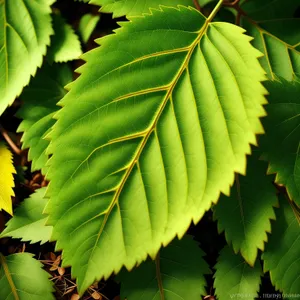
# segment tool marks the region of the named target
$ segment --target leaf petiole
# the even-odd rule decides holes
[[[207,19],[207,23],[211,22],[212,20],[220,9],[224,1],[225,0],[220,0],[215,7],[211,13],[208,17]]]

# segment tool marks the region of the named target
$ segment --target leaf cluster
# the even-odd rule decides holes
[[[77,6],[86,10],[72,21],[59,4],[52,0],[32,0],[0,1],[0,195],[0,208],[11,216],[1,212],[0,221],[7,221],[0,233],[0,244],[8,247],[0,252],[0,299],[100,299],[107,299],[105,288],[108,281],[120,282],[121,290],[113,295],[130,300],[194,300],[211,297],[221,300],[233,298],[255,299],[261,295],[283,295],[291,299],[300,295],[300,68],[300,0],[200,0],[152,0],[85,0],[69,1],[70,10]],[[122,18],[113,34],[99,30],[108,13],[114,18]],[[6,130],[6,117],[13,123],[15,111],[19,122],[15,129]],[[23,244],[23,249],[18,251],[8,248],[18,238]],[[218,234],[215,242],[208,237],[216,225]],[[263,283],[266,277],[274,286],[268,291]],[[25,248],[33,249],[38,244],[38,251],[24,252]],[[58,288],[58,282],[64,282],[64,292]],[[41,257],[42,247],[50,250]]]

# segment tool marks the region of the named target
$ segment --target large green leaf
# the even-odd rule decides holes
[[[208,265],[203,258],[204,253],[194,241],[190,237],[186,236],[181,241],[175,240],[165,248],[162,248],[154,261],[148,260],[139,267],[130,272],[122,272],[119,278],[121,279],[121,299],[138,300],[146,300],[150,299],[157,300],[199,300],[201,295],[206,295],[205,287],[206,281],[203,274],[210,274],[211,272]]]
[[[37,67],[41,66],[46,49],[46,47],[50,42],[50,36],[52,33],[50,12],[51,13],[50,6],[54,0],[41,0],[37,1],[27,0],[1,0],[0,3],[0,93],[1,97],[0,102],[0,116],[8,105],[10,105],[21,92],[24,86],[28,84],[31,76],[35,74]]]
[[[82,52],[80,42],[77,36],[71,26],[59,15],[54,14],[53,17],[53,22],[54,34],[51,39],[51,45],[47,52],[47,59],[51,62],[66,62],[72,60],[78,59]]]
[[[260,82],[266,77],[257,59],[260,53],[249,44],[250,38],[243,34],[243,29],[228,23],[210,23],[210,19],[206,19],[195,9],[182,7],[178,9],[166,7],[143,17],[133,18],[131,22],[125,22],[115,35],[109,36],[101,40],[102,46],[84,55],[87,62],[80,70],[82,74],[71,86],[71,90],[60,103],[63,107],[55,116],[58,120],[51,135],[52,141],[49,147],[49,153],[53,153],[47,177],[51,180],[49,188],[50,201],[46,211],[50,214],[48,223],[54,226],[53,239],[57,241],[57,249],[63,249],[64,265],[72,265],[73,276],[78,278],[79,289],[81,293],[96,279],[107,278],[113,271],[118,272],[124,264],[129,270],[149,256],[155,257],[160,247],[169,243],[177,235],[182,237],[192,221],[198,222],[205,212],[219,198],[220,192],[228,195],[234,179],[234,172],[245,173],[246,155],[251,152],[250,143],[256,144],[256,133],[264,132],[258,117],[265,115],[264,107],[266,90]]]
[[[47,216],[43,215],[43,211],[48,200],[45,196],[46,188],[39,189],[27,199],[25,199],[15,211],[14,216],[11,220],[9,220],[4,231],[0,234],[0,238],[6,237],[19,238],[23,241],[30,241],[31,243],[35,243],[40,241],[42,244],[50,240],[52,232],[52,226],[45,226]]]
[[[42,264],[33,258],[31,254],[27,253],[20,253],[11,255],[4,257],[0,252],[0,299],[11,300],[53,300],[55,299],[52,293],[53,290],[51,281],[49,279],[50,275],[42,269]]]
[[[288,196],[300,206],[300,81],[289,82],[282,80],[282,82],[277,81],[265,83],[270,92],[269,101],[267,108],[268,115],[264,122],[266,133],[262,140],[261,146],[264,153],[263,158],[269,162],[268,173],[276,173],[275,182],[281,185],[283,185],[287,188]]]
[[[296,11],[300,6],[300,0],[249,0],[242,3],[241,7],[247,14],[251,18],[258,21],[265,20],[277,19],[290,18],[294,17]]]
[[[248,263],[253,266],[257,256],[258,249],[264,250],[264,242],[267,241],[267,232],[271,232],[271,226],[270,219],[275,219],[275,215],[273,207],[277,205],[277,199],[275,187],[272,185],[273,176],[266,176],[267,167],[266,163],[258,160],[259,152],[255,151],[253,155],[248,159],[247,176],[237,176],[235,183],[232,189],[230,198],[222,195],[214,210],[215,216],[218,220],[218,227],[219,231],[225,230],[225,236],[228,243],[232,243],[235,254],[239,251]]]
[[[221,252],[217,263],[215,267],[216,271],[214,276],[215,280],[214,282],[214,286],[216,290],[217,300],[239,299],[240,298],[248,300],[252,300],[257,299],[262,272],[261,267],[259,261],[256,261],[254,267],[250,267],[243,259],[240,255],[236,255],[229,246],[226,246]]]
[[[18,128],[18,132],[24,132],[22,139],[22,148],[24,149],[29,148],[28,158],[32,160],[31,171],[41,170],[44,175],[47,169],[45,165],[48,159],[48,157],[45,152],[50,142],[44,138],[54,124],[53,114],[60,108],[56,104],[66,93],[64,86],[72,81],[72,73],[68,66],[63,64],[54,64],[50,66],[45,63],[41,70],[39,70],[35,78],[33,78],[29,86],[24,89],[21,98],[24,103],[16,115],[23,120]]]
[[[143,13],[149,13],[149,8],[157,8],[161,5],[172,6],[180,5],[193,6],[193,0],[122,0],[118,1],[112,0],[92,0],[88,3],[101,6],[101,12],[104,12],[108,13],[112,12],[114,17],[119,17],[125,15],[128,17],[139,15]]]
[[[293,80],[296,76],[300,76],[300,52],[296,49],[300,42],[299,25],[299,21],[293,20],[279,20],[267,22],[257,23],[254,24],[245,18],[242,18],[242,25],[247,30],[248,34],[254,37],[253,45],[265,55],[260,60],[263,67],[267,73],[269,78],[273,80],[278,77],[281,77],[287,80]],[[291,30],[284,31],[289,28]],[[286,34],[287,31],[290,34]],[[280,40],[281,37],[284,40]],[[278,37],[274,35],[275,33]]]
[[[271,280],[274,286],[286,294],[300,293],[300,262],[299,258],[300,248],[300,231],[299,220],[296,213],[294,212],[293,203],[288,200],[285,196],[280,196],[280,208],[276,212],[276,221],[272,226],[272,233],[266,246],[265,251],[262,256],[264,263],[264,272],[270,271]]]

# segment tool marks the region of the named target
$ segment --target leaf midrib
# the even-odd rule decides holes
[[[162,113],[163,113],[165,107],[168,102],[173,91],[177,83],[184,71],[187,67],[191,57],[195,48],[198,44],[205,33],[211,20],[210,16],[205,21],[201,29],[198,31],[198,35],[192,44],[188,48],[187,46],[188,51],[186,57],[183,62],[179,71],[173,81],[170,85],[168,91],[165,96],[161,105],[154,119],[146,132],[144,131],[140,134],[141,137],[144,136],[139,148],[127,169],[115,194],[108,208],[102,223],[92,250],[90,256],[94,256],[93,255],[106,224],[111,213],[116,204],[118,205],[118,200],[121,193],[125,184],[131,173],[134,167],[139,160],[141,154],[147,142],[153,131],[154,131]],[[134,137],[138,137],[140,135],[137,135]]]
[[[3,267],[4,271],[5,274],[9,284],[11,288],[11,290],[14,296],[15,300],[20,300],[20,299],[18,295],[17,290],[14,283],[6,261],[5,257],[0,253],[0,262]]]

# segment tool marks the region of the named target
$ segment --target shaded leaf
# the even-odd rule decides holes
[[[47,300],[53,300],[55,299],[52,293],[53,290],[51,281],[49,280],[50,276],[47,272],[42,269],[42,264],[31,256],[34,255],[27,253],[18,253],[5,257],[0,253],[0,299],[13,300],[19,299],[20,300],[38,300],[42,299]]]
[[[214,278],[215,278],[214,285],[218,299],[219,300],[225,300],[238,298],[242,297],[244,299],[248,300],[252,300],[257,299],[262,272],[261,267],[259,261],[256,261],[254,267],[250,267],[243,259],[240,255],[236,255],[229,246],[226,246],[221,252],[217,263],[215,267],[216,271]]]
[[[299,30],[300,24],[300,19],[279,19],[281,20],[259,22],[259,26],[277,38],[282,40],[282,42],[287,43],[287,47],[291,46],[291,49],[299,50],[297,45],[300,45],[300,34]]]
[[[33,78],[29,86],[24,89],[21,98],[24,102],[16,115],[23,120],[19,126],[17,132],[24,132],[21,141],[23,142],[22,147],[24,149],[29,148],[28,159],[32,160],[31,171],[42,170],[43,175],[47,172],[46,164],[48,157],[45,152],[49,144],[49,141],[45,139],[45,135],[50,131],[51,127],[55,124],[55,120],[53,118],[54,114],[59,108],[56,104],[66,93],[64,86],[72,81],[72,73],[69,67],[63,64],[54,64],[50,66],[45,63],[41,70],[39,70],[35,78]]]
[[[14,196],[14,192],[12,188],[14,187],[14,179],[13,174],[17,173],[16,172],[13,163],[13,157],[11,151],[7,148],[5,143],[1,142],[0,145],[0,168],[1,172],[0,181],[0,210],[4,210],[10,214],[12,215],[13,214],[12,205],[12,201],[11,197]]]
[[[241,7],[247,14],[251,18],[258,21],[276,19],[290,18],[294,17],[296,11],[300,6],[300,0],[262,0],[264,1],[258,0],[249,0],[242,3]]]
[[[285,293],[285,294],[300,293],[300,262],[299,258],[300,248],[300,230],[299,221],[294,213],[291,205],[286,197],[281,195],[280,198],[280,209],[276,210],[276,221],[272,225],[272,233],[269,238],[269,242],[267,243],[266,248],[262,256],[264,264],[264,272],[269,271],[272,283],[275,287]]]
[[[273,80],[279,77],[281,77],[287,80],[292,80],[300,75],[300,52],[296,49],[300,41],[300,37],[299,30],[291,30],[287,36],[285,27],[290,28],[294,23],[299,24],[299,21],[276,20],[277,21],[258,23],[254,24],[250,22],[245,18],[242,18],[242,25],[247,30],[248,34],[254,37],[253,45],[264,54],[260,61],[269,78]],[[277,34],[281,37],[285,36],[283,41],[281,40],[270,32]],[[263,27],[267,29],[271,28],[271,32],[266,31]],[[280,30],[280,26],[285,29]]]
[[[205,285],[207,284],[203,274],[210,274],[211,272],[208,265],[203,258],[205,254],[191,237],[187,236],[180,240],[176,239],[169,245],[165,248],[162,248],[155,261],[149,260],[131,272],[122,272],[120,276],[121,284],[121,299],[138,300],[158,299],[171,300],[196,300],[200,299],[200,295],[206,295]]]
[[[264,244],[267,240],[267,232],[271,232],[271,226],[270,219],[275,219],[275,215],[273,207],[277,205],[277,201],[276,190],[272,183],[273,176],[266,176],[267,167],[266,163],[258,160],[259,152],[255,151],[253,155],[248,158],[247,176],[237,176],[235,183],[231,190],[231,194],[229,198],[223,195],[220,198],[218,203],[214,209],[215,216],[218,221],[218,227],[219,231],[225,230],[225,236],[228,243],[231,243],[235,253],[239,251],[246,261],[253,266],[257,256],[258,249],[263,250]]]
[[[49,0],[41,0],[37,1],[25,0],[17,0],[13,1],[3,0],[0,3],[0,93],[1,97],[0,102],[0,116],[9,104],[10,106],[18,95],[19,96],[22,90],[29,82],[31,75],[35,75],[37,68],[42,66],[43,56],[46,52],[46,47],[50,42],[50,36],[53,32],[51,26],[50,5],[55,1]]]
[[[47,176],[50,181],[49,190],[50,200],[46,210],[49,214],[49,224],[54,226],[53,239],[57,240],[57,249],[63,249],[63,265],[72,265],[72,275],[77,278],[80,294],[96,280],[119,271],[124,264],[130,270],[149,255],[154,258],[162,244],[166,245],[177,235],[181,238],[192,221],[198,222],[212,203],[217,201],[221,192],[228,195],[235,173],[245,173],[246,157],[251,151],[250,143],[256,144],[256,134],[264,132],[259,119],[265,112],[263,108],[266,90],[260,82],[266,78],[257,58],[261,54],[249,44],[250,38],[243,34],[243,29],[228,23],[210,23],[210,19],[206,19],[195,9],[182,7],[178,9],[165,7],[163,11],[154,10],[153,14],[135,18],[130,22],[125,22],[116,34],[101,39],[101,47],[85,54],[86,64],[79,69],[83,74],[70,86],[71,90],[59,103],[64,107],[55,116],[58,120],[51,134],[49,169]]]
[[[51,235],[52,231],[52,226],[45,226],[47,216],[43,215],[43,211],[48,200],[45,196],[46,188],[39,189],[27,199],[25,199],[15,211],[14,216],[6,225],[7,226],[4,231],[0,234],[0,238],[6,237],[19,238],[23,241],[29,241],[32,243],[40,242],[42,244],[50,240]]]
[[[82,52],[80,42],[72,27],[59,15],[53,14],[53,22],[54,34],[51,39],[51,45],[47,52],[47,58],[49,62],[65,62],[73,60],[78,59]]]
[[[267,82],[266,85],[270,92],[269,101],[267,108],[268,116],[264,119],[264,123],[266,131],[266,135],[262,139],[261,148],[264,153],[263,158],[269,162],[268,174],[276,173],[275,182],[286,187],[289,197],[300,206],[300,117],[300,81],[288,82],[284,80],[281,81]]]
[[[81,17],[78,30],[83,42],[86,43],[89,39],[92,33],[96,27],[98,22],[100,19],[100,15],[99,15],[86,14]]]

